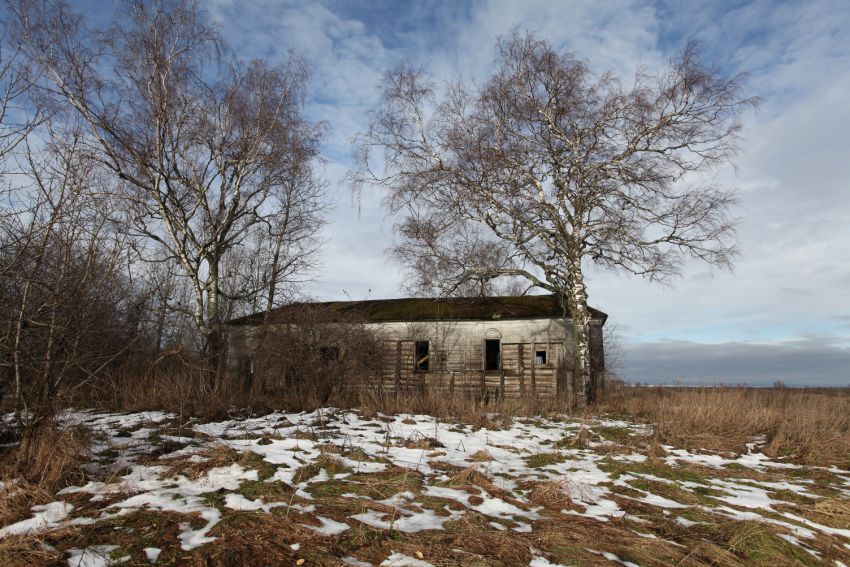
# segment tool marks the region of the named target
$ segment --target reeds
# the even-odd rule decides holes
[[[748,444],[758,439],[757,448],[772,457],[787,457],[809,465],[850,465],[850,389],[749,388],[743,387],[665,388],[636,387],[624,388],[621,394],[600,407],[600,411],[613,412],[650,423],[659,442],[689,449],[707,449],[746,452]]]

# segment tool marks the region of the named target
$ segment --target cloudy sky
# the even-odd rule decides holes
[[[309,294],[320,299],[399,297],[402,272],[384,253],[393,239],[392,222],[380,207],[380,194],[366,191],[356,203],[341,178],[350,165],[351,138],[366,127],[368,110],[377,104],[376,87],[383,73],[405,60],[423,68],[436,79],[485,80],[492,69],[495,39],[517,25],[587,59],[595,71],[611,70],[628,79],[639,65],[659,69],[690,39],[700,40],[703,56],[728,73],[748,72],[747,93],[764,98],[759,110],[746,115],[741,153],[732,166],[717,172],[718,180],[741,191],[739,242],[742,253],[733,272],[717,272],[696,264],[687,266],[682,277],[667,288],[611,272],[590,271],[590,303],[608,313],[621,343],[620,375],[633,382],[737,383],[770,384],[779,379],[790,385],[850,385],[850,33],[850,1],[731,2],[517,0],[419,2],[356,0],[306,3],[277,0],[210,0],[205,6],[239,56],[281,61],[290,48],[305,53],[312,66],[311,94],[307,110],[311,119],[326,121],[330,128],[324,149],[326,177],[338,202],[326,235],[325,267]]]

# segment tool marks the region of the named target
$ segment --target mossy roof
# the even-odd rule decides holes
[[[273,310],[268,318],[273,322],[285,322],[289,316],[306,305],[327,309],[340,316],[340,320],[350,320],[354,316],[369,322],[458,320],[492,320],[564,317],[565,311],[555,295],[530,295],[525,296],[476,297],[464,298],[406,298],[354,301],[339,301],[303,304],[299,303],[287,305]],[[264,313],[256,313],[228,322],[233,325],[254,325],[262,322]],[[591,316],[604,322],[607,318],[607,314],[590,307]]]

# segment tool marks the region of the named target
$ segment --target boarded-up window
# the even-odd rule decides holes
[[[428,371],[430,366],[429,351],[429,341],[415,341],[415,365],[414,367],[416,371]]]
[[[485,342],[485,371],[498,371],[501,367],[501,341],[498,339],[487,339]]]
[[[547,350],[535,350],[535,365],[539,366],[547,364]]]

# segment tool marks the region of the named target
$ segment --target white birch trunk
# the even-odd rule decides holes
[[[585,407],[589,400],[591,380],[590,345],[590,314],[586,286],[581,268],[581,258],[568,258],[569,274],[567,279],[566,302],[572,321],[573,333],[573,401],[578,409]]]

